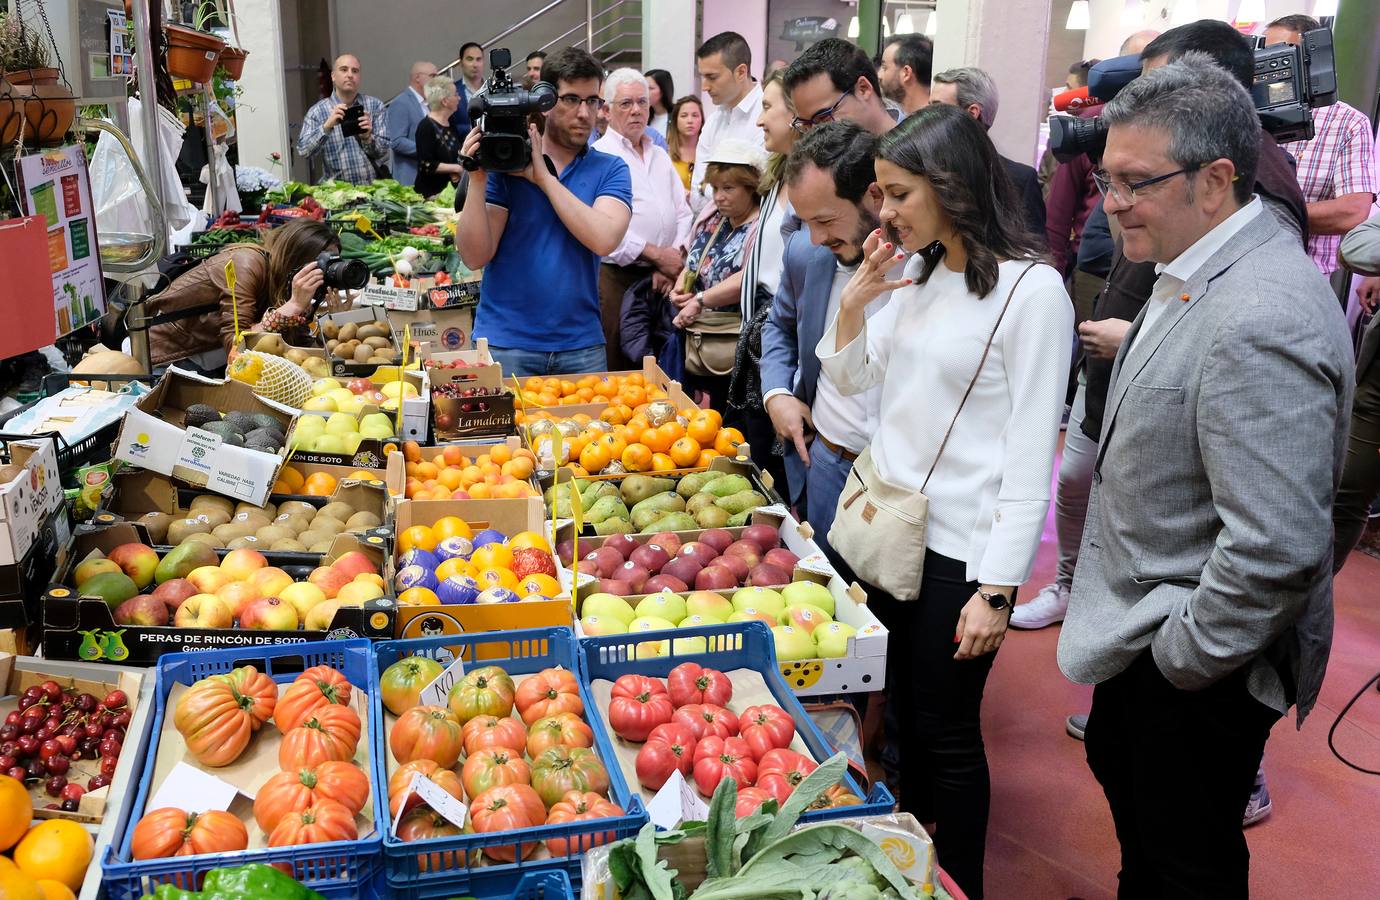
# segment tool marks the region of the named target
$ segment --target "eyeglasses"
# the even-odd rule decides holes
[[[624,112],[630,111],[635,106],[642,109],[649,109],[649,100],[645,97],[640,98],[625,98],[612,103],[616,108]]]
[[[1179,175],[1191,175],[1203,167],[1199,164],[1136,182],[1128,182],[1115,180],[1103,170],[1095,170],[1092,174],[1093,179],[1102,196],[1111,194],[1117,202],[1125,206],[1132,206],[1137,200],[1137,193]]]
[[[808,118],[803,119],[798,116],[794,117],[791,122],[791,128],[797,132],[802,134],[817,125],[833,121],[836,112],[845,99],[852,95],[854,91],[850,90],[845,92],[828,108],[817,112]]]
[[[582,104],[586,105],[592,112],[598,110],[603,104],[602,98],[596,95],[582,98],[574,94],[565,94],[560,96],[556,99],[567,109],[575,109]]]

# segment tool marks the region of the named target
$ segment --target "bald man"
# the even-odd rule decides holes
[[[391,145],[388,131],[386,106],[379,99],[359,92],[361,69],[358,57],[347,53],[336,58],[332,70],[333,93],[312,106],[302,121],[296,150],[298,154],[322,165],[321,180],[341,180],[356,184],[369,184],[377,177],[386,177],[389,172]]]
[[[409,186],[414,186],[418,168],[415,135],[418,124],[429,112],[423,92],[426,83],[438,74],[437,65],[426,61],[416,61],[411,67],[408,86],[392,99],[387,106],[387,122],[392,145],[392,175],[399,183]]]
[[[1146,46],[1160,35],[1159,31],[1151,29],[1146,29],[1134,33],[1126,38],[1121,46],[1119,55],[1140,54]]]

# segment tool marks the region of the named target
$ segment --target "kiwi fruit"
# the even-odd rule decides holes
[[[328,339],[333,339],[337,338],[340,328],[335,322],[327,320],[321,323],[321,332],[324,337]]]
[[[221,415],[215,408],[206,404],[194,404],[186,409],[184,416],[184,423],[186,427],[202,427],[209,423],[221,421]]]
[[[175,545],[180,544],[192,536],[201,533],[209,533],[213,526],[207,521],[197,518],[176,519],[169,524],[165,536],[168,543]]]
[[[341,533],[345,530],[345,523],[333,517],[324,515],[318,515],[311,523],[310,530],[324,532],[334,535]]]
[[[255,534],[261,544],[268,546],[283,540],[296,540],[296,532],[284,525],[274,524],[269,524],[256,529]]]
[[[247,547],[257,549],[261,547],[261,543],[257,537],[251,534],[239,537],[232,540],[226,544],[226,548],[232,550]]]
[[[380,526],[382,522],[379,516],[369,511],[360,511],[355,513],[345,521],[346,531],[357,532]]]
[[[169,529],[174,519],[170,514],[156,511],[147,513],[140,517],[137,522],[143,525],[149,533],[150,539],[153,544],[164,544]]]
[[[228,497],[212,494],[202,494],[193,498],[188,508],[189,516],[204,508],[220,509],[226,514],[227,520],[236,511],[236,507]]]
[[[301,365],[309,355],[306,350],[299,348],[290,348],[282,355],[287,360],[295,364]]]
[[[319,531],[314,528],[312,528],[302,532],[295,537],[298,541],[309,548],[316,544],[323,542],[328,543],[334,539],[335,535],[325,531]]]
[[[340,343],[337,339],[331,339],[326,342],[326,348],[328,353],[335,355],[335,352]]]
[[[317,515],[324,515],[344,522],[354,513],[354,509],[348,504],[342,501],[333,501],[325,505],[318,511]]]
[[[187,540],[192,541],[198,541],[204,543],[213,548],[219,549],[225,547],[225,542],[213,534],[209,533],[199,533],[188,536]]]
[[[228,524],[234,524],[245,525],[256,531],[260,528],[271,524],[272,520],[262,511],[255,510],[236,513]]]
[[[219,507],[203,507],[189,512],[189,518],[196,518],[207,522],[210,530],[230,522],[231,514]]]
[[[234,508],[234,513],[237,514],[244,512],[260,512],[271,518],[277,514],[275,503],[267,502],[261,506],[250,503],[246,501],[239,501]]]
[[[366,339],[370,337],[386,337],[390,334],[390,330],[388,326],[377,321],[364,324],[360,326],[357,332],[357,336],[362,339]]]
[[[366,345],[361,344],[354,351],[351,358],[355,363],[362,363],[367,362],[369,358],[373,355],[373,349]]]
[[[284,539],[271,544],[268,549],[271,551],[290,552],[306,552],[307,547],[295,539]]]
[[[352,322],[348,322],[340,326],[337,336],[341,342],[348,342],[356,338],[359,327],[357,323]]]
[[[211,533],[222,541],[228,542],[241,537],[252,534],[256,530],[252,526],[241,523],[226,523],[213,528]]]
[[[312,517],[300,514],[293,514],[291,515],[281,515],[271,524],[280,525],[291,530],[295,535],[310,529]]]
[[[279,517],[286,515],[305,515],[309,520],[316,515],[317,509],[314,505],[305,501],[288,500],[280,503],[277,510]]]
[[[391,364],[396,361],[396,356],[382,356],[374,355],[365,360],[365,364],[378,364],[382,365]]]
[[[334,539],[322,541],[308,546],[308,552],[323,553],[328,552],[331,548]]]
[[[391,349],[392,344],[389,339],[382,337],[375,336],[364,339],[364,343],[377,349]]]

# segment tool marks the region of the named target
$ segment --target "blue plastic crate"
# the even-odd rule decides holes
[[[539,871],[530,869],[518,879],[514,890],[514,875],[510,872],[490,873],[487,868],[476,870],[463,895],[466,900],[551,900],[575,900],[579,896],[578,875],[573,882],[564,864],[542,863],[548,868]],[[390,878],[386,882],[386,892],[379,895],[391,898],[410,898],[414,900],[450,900],[457,897],[455,890],[441,885],[432,885],[422,889],[408,879]]]
[[[580,876],[581,858],[578,854],[562,859],[531,859],[508,863],[478,859],[484,848],[512,847],[546,840],[612,833],[614,840],[633,835],[648,820],[638,796],[628,790],[600,716],[590,713],[595,707],[582,679],[578,679],[587,720],[593,730],[596,749],[607,768],[610,781],[609,798],[628,812],[620,817],[522,829],[496,834],[475,834],[413,842],[398,841],[386,827],[382,842],[390,896],[414,898],[451,897],[461,894],[484,896],[513,886],[523,874],[562,870],[576,883]],[[497,665],[512,675],[532,674],[557,665],[579,675],[574,631],[563,626],[510,631],[440,636],[374,643],[370,690],[370,719],[380,727],[371,735],[375,742],[375,757],[385,768],[387,751],[383,729],[384,716],[379,679],[386,667],[406,656],[425,655],[449,665],[457,647],[467,667]],[[388,810],[387,775],[374,782],[375,808]],[[429,870],[422,872],[418,858],[425,855]]]
[[[215,868],[252,862],[292,864],[295,879],[330,898],[376,896],[383,879],[379,809],[374,807],[375,829],[362,839],[278,848],[266,848],[231,854],[209,854],[132,862],[130,851],[134,824],[144,815],[152,783],[157,747],[152,743],[145,761],[136,797],[120,830],[120,838],[111,844],[102,862],[104,887],[110,900],[137,900],[161,883],[199,876]],[[329,665],[339,671],[360,691],[371,689],[370,640],[356,639],[247,647],[242,649],[175,653],[162,656],[156,669],[153,735],[160,734],[167,713],[167,700],[175,684],[191,684],[207,676],[227,673],[242,665],[252,665],[281,684],[293,681],[300,672],[315,665]],[[371,758],[369,777],[375,786],[384,776],[381,762],[375,753]],[[376,748],[375,731],[381,727],[372,709],[365,738]]]
[[[580,677],[585,690],[596,679],[612,681],[625,674],[653,676],[664,680],[675,667],[688,661],[720,670],[752,669],[762,676],[775,702],[794,719],[796,731],[816,761],[823,761],[836,753],[781,676],[772,635],[764,622],[752,621],[738,623],[580,639]],[[801,816],[802,822],[891,813],[896,801],[884,784],[877,782],[861,805],[807,812]],[[637,658],[637,644],[670,640],[670,654],[651,657]],[[846,773],[843,782],[846,788],[861,798],[865,794],[851,775]],[[682,648],[696,642],[684,639],[705,638],[705,652],[689,652]]]

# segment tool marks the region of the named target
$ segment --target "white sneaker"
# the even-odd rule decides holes
[[[1011,627],[1021,629],[1039,629],[1062,621],[1066,614],[1069,602],[1070,589],[1055,583],[1046,586],[1030,601],[1015,607],[1009,623]]]

